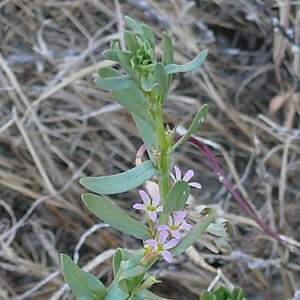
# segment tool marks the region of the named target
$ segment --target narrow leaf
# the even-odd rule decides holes
[[[80,184],[89,190],[95,193],[104,194],[113,194],[122,193],[128,191],[137,187],[143,184],[147,180],[153,176],[159,173],[159,172],[155,167],[152,161],[149,160],[144,162],[140,165],[128,171],[118,174],[110,176],[94,177],[87,177],[80,180]]]
[[[135,56],[138,50],[139,50],[140,46],[135,37],[132,33],[127,30],[124,30],[124,39],[128,48],[134,57],[134,54]]]
[[[163,208],[163,212],[164,214],[168,214],[172,212],[173,211],[177,211],[181,210],[184,206],[190,194],[190,188],[187,182],[183,180],[180,180],[176,182],[175,183],[169,191],[167,196]]]
[[[104,222],[108,223],[112,227],[124,233],[135,237],[139,239],[147,239],[151,236],[148,227],[139,222],[131,217],[117,206],[113,204],[108,200],[100,196],[92,194],[82,194],[82,199],[85,204],[91,212]]]
[[[166,66],[173,63],[174,52],[174,48],[173,46],[171,37],[165,32],[163,32],[163,50],[162,63],[165,67]]]
[[[132,56],[131,52],[130,55],[127,55],[128,52],[122,51],[118,42],[116,42],[115,47],[115,49],[120,60],[119,65],[123,68],[126,73],[131,75],[134,76],[134,71],[132,68],[131,60]]]
[[[160,297],[147,290],[143,290],[141,291],[140,291],[135,295],[132,297],[132,300],[171,300],[169,299]]]
[[[214,218],[214,214],[209,214],[211,215],[206,215],[203,220],[201,220],[194,226],[192,230],[191,230],[182,238],[180,243],[176,246],[173,248],[169,250],[173,257],[182,253],[190,246],[195,243],[198,239],[203,233],[207,227],[212,221]]]
[[[133,114],[133,118],[145,145],[146,145],[147,151],[149,156],[152,162],[153,161],[154,163],[154,159],[152,150],[154,149],[158,149],[159,141],[158,143],[158,138],[155,132],[155,129],[153,125],[148,123],[135,114]]]
[[[155,50],[155,42],[153,34],[151,30],[147,25],[143,24],[141,26],[143,32],[143,36],[146,38],[150,45],[151,49]]]
[[[149,75],[148,73],[146,77],[146,75],[142,75],[141,80],[141,86],[143,90],[147,92],[151,92],[152,91],[154,87],[158,85],[159,84],[155,82],[152,74],[150,72]]]
[[[127,16],[124,17],[126,23],[130,26],[133,31],[140,34],[143,34],[143,31],[140,25],[131,18]]]
[[[232,300],[243,300],[244,298],[244,294],[245,294],[244,290],[239,287],[235,287],[232,293]]]
[[[168,85],[168,76],[166,72],[162,63],[158,63],[155,65],[154,74],[153,72],[154,78],[154,82],[159,84],[155,87],[155,91],[157,91],[157,95],[159,96],[163,95],[164,92],[167,91]]]
[[[107,78],[114,77],[123,76],[123,74],[115,69],[110,67],[105,67],[98,69],[98,75],[102,78]]]
[[[201,123],[203,123],[208,113],[208,108],[210,107],[206,104],[201,107],[201,108],[198,112],[193,121],[191,125],[187,131],[181,138],[182,139],[178,140],[170,149],[169,152],[170,156],[174,152],[176,148],[187,141],[190,136],[191,136]]]
[[[129,89],[117,91],[115,89],[112,93],[112,95],[116,102],[127,109],[133,114],[137,115],[138,116],[149,124],[153,124],[153,120],[145,107],[142,107],[146,104],[141,101],[143,99],[136,99],[135,97],[137,93],[134,92],[135,89],[138,89],[134,86],[133,86]]]
[[[95,277],[91,274],[82,270],[65,254],[61,254],[61,258],[62,272],[66,282],[70,287],[74,294],[81,300],[103,300],[106,293],[106,289],[104,285]]]
[[[194,70],[200,66],[204,61],[207,55],[207,50],[203,50],[191,61],[186,64],[182,65],[172,64],[167,65],[165,68],[165,69],[168,74],[172,74],[176,73],[193,71]]]
[[[97,77],[94,81],[96,84],[104,89],[112,91],[118,90],[122,90],[130,87],[134,85],[136,83],[135,82],[132,77],[133,76],[127,75],[123,75],[121,76],[106,78]]]

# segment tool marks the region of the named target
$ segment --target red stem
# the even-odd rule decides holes
[[[249,205],[244,201],[234,189],[230,182],[226,178],[224,174],[212,153],[204,143],[193,137],[189,137],[188,141],[189,141],[202,150],[209,161],[212,167],[218,176],[221,183],[226,187],[233,198],[240,207],[254,220],[255,220],[260,227],[277,241],[281,244],[287,248],[293,253],[299,257],[300,257],[300,250],[286,241],[280,238],[279,234],[272,230],[269,225],[259,218]],[[176,142],[181,139],[182,136],[176,136],[174,140]]]

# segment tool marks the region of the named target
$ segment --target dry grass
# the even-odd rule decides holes
[[[60,272],[59,253],[64,252],[78,259],[78,263],[109,284],[112,275],[111,257],[116,247],[138,248],[136,241],[109,228],[101,228],[101,222],[89,213],[80,200],[80,195],[84,190],[77,181],[83,176],[112,174],[129,169],[134,164],[135,152],[142,143],[129,113],[114,104],[109,93],[98,88],[93,82],[98,68],[106,64],[100,53],[109,47],[109,40],[119,40],[122,46],[123,15],[126,14],[151,26],[159,43],[163,29],[169,32],[175,41],[175,58],[177,63],[185,63],[203,49],[209,49],[209,55],[203,68],[189,74],[175,76],[171,94],[165,108],[166,121],[178,125],[181,130],[188,127],[197,109],[205,102],[210,106],[209,118],[196,134],[206,139],[223,169],[243,197],[272,228],[299,246],[300,230],[300,144],[299,117],[300,105],[299,80],[300,72],[299,53],[279,30],[274,31],[269,18],[252,0],[229,1],[219,0],[197,1],[175,0],[157,1],[121,1],[115,0],[75,1],[8,0],[0,2],[1,53],[0,58],[1,73],[0,130],[0,300],[39,299],[74,299],[65,286]],[[198,299],[196,295],[206,287],[220,284],[239,285],[245,289],[247,299],[290,299],[300,287],[300,270],[299,259],[280,246],[240,210],[219,182],[203,155],[187,144],[176,155],[176,163],[184,169],[193,168],[204,188],[194,194],[198,203],[214,204],[221,215],[229,219],[234,227],[231,252],[213,254],[198,245],[195,253],[181,256],[170,266],[162,262],[156,265],[152,272],[164,282],[154,288],[162,295],[182,299]],[[300,43],[300,1],[282,0],[269,0],[264,2],[268,13],[278,17],[284,29],[293,29],[294,41]],[[120,206],[128,210],[138,198],[137,190],[116,197]]]

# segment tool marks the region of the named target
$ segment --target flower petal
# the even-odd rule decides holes
[[[179,230],[184,230],[188,231],[194,227],[193,225],[189,224],[185,223],[187,224],[182,224],[179,226]]]
[[[145,191],[141,190],[139,190],[139,195],[140,193],[141,198],[146,205],[147,206],[149,206],[151,203],[150,197],[149,196]]]
[[[163,245],[163,249],[167,249],[167,250],[172,248],[176,246],[180,241],[180,239],[176,238],[173,239],[168,242],[164,244]]]
[[[147,210],[149,218],[153,221],[155,221],[157,217],[157,213],[156,212],[148,211]]]
[[[168,231],[169,229],[170,228],[166,225],[161,225],[159,226],[158,227],[158,231],[163,231],[164,230]]]
[[[181,170],[176,166],[174,166],[176,177],[176,181],[181,180]]]
[[[159,205],[160,201],[160,194],[157,194],[154,198],[152,202],[152,204],[155,208],[156,207]]]
[[[158,243],[163,245],[166,241],[169,235],[168,231],[161,231],[158,239]]]
[[[199,183],[195,182],[187,183],[190,185],[188,186],[194,187],[198,189],[201,189],[201,185]]]
[[[182,210],[183,211],[179,211],[175,213],[174,214],[174,225],[179,226],[185,218],[187,213],[186,212]]]
[[[158,213],[163,211],[163,206],[160,206],[156,208],[156,212]]]
[[[149,239],[145,241],[146,244],[156,249],[157,249],[157,241],[153,239]]]
[[[172,230],[172,232],[171,232],[173,237],[177,239],[180,239],[180,231],[178,230]]]
[[[175,184],[176,180],[177,181],[175,177],[171,172],[170,175],[173,180]]]
[[[144,204],[136,203],[138,204],[134,204],[133,207],[134,209],[141,210],[146,210],[146,206]]]
[[[185,174],[183,178],[184,181],[188,182],[194,175],[194,171],[192,170],[188,170]]]
[[[166,250],[163,250],[161,253],[164,259],[169,263],[173,262],[172,261],[172,256],[170,252]]]

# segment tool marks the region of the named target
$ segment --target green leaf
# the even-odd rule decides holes
[[[151,117],[147,109],[143,107],[145,105],[142,101],[143,98],[139,99],[135,98],[137,94],[136,90],[137,90],[136,86],[133,86],[129,89],[117,91],[115,89],[112,93],[112,95],[116,102],[127,109],[133,114],[137,116],[145,121],[149,124],[153,124],[155,122],[154,121]]]
[[[131,300],[169,300],[171,299],[164,298],[157,296],[151,292],[147,290],[143,290],[137,293],[137,294],[133,296]]]
[[[201,108],[198,112],[193,121],[191,125],[187,131],[181,138],[181,139],[176,142],[170,149],[169,151],[169,155],[172,155],[177,147],[186,142],[190,136],[191,136],[201,123],[203,123],[208,113],[209,106],[206,104],[201,107]]]
[[[133,31],[142,35],[143,33],[143,31],[140,25],[131,18],[127,16],[124,17],[126,23],[130,26]]]
[[[80,184],[89,190],[95,193],[104,194],[113,194],[122,193],[128,191],[137,187],[143,184],[147,180],[153,176],[158,174],[159,172],[152,161],[149,160],[144,162],[140,165],[128,171],[118,174],[110,176],[94,177],[87,177],[80,180]]]
[[[154,87],[158,85],[158,83],[154,81],[154,79],[152,73],[148,73],[147,75],[142,75],[141,80],[141,86],[143,90],[147,92],[151,92],[152,91]]]
[[[139,250],[132,253],[126,252],[128,251],[121,250],[122,252],[123,259],[119,265],[118,270],[105,298],[105,300],[112,300],[119,299],[117,300],[129,299],[129,293],[132,297],[136,293],[142,281],[147,270],[146,266],[141,266],[140,263],[144,249]]]
[[[209,214],[211,215],[206,215],[203,220],[201,220],[182,238],[180,243],[176,246],[174,248],[170,249],[170,253],[174,256],[178,255],[184,252],[190,245],[194,244],[203,233],[208,226],[212,221],[214,218],[214,214]]]
[[[124,252],[122,251],[124,251],[128,252],[127,251],[120,248],[116,249],[115,253],[114,253],[112,265],[113,265],[113,271],[114,277],[115,277],[119,269],[121,263],[123,259]]]
[[[177,211],[181,210],[184,206],[190,194],[190,188],[187,182],[183,180],[178,180],[180,181],[175,182],[173,186],[171,188],[168,193],[165,201],[166,201],[163,206],[163,212],[164,214],[168,214],[172,212],[173,211]]]
[[[134,54],[135,56],[138,50],[139,50],[140,46],[135,37],[132,33],[127,30],[124,30],[124,39],[128,48],[134,57]]]
[[[244,290],[239,287],[235,287],[232,293],[232,299],[235,300],[243,300],[244,298]]]
[[[143,141],[146,146],[148,154],[151,160],[151,161],[155,162],[152,150],[154,149],[158,149],[159,141],[158,143],[158,138],[156,134],[155,129],[153,125],[148,123],[141,118],[137,115],[133,113],[133,118],[141,136]]]
[[[139,222],[131,217],[117,206],[113,204],[108,200],[100,196],[88,193],[81,196],[83,201],[90,211],[94,214],[100,219],[114,228],[124,233],[135,237],[139,239],[147,239],[151,236],[148,227]]]
[[[163,50],[162,63],[165,67],[166,66],[173,63],[174,52],[174,48],[173,46],[171,37],[165,32],[163,32]]]
[[[115,47],[115,49],[120,60],[120,62],[119,63],[126,73],[130,74],[130,75],[134,76],[134,71],[132,68],[131,60],[132,56],[131,54],[129,55],[126,54],[129,52],[122,51],[118,42],[116,42]]]
[[[143,24],[142,23],[141,27],[143,34],[143,35],[149,43],[151,48],[151,49],[155,50],[155,42],[153,34],[151,30],[147,25]]]
[[[121,64],[121,61],[119,57],[116,49],[107,49],[109,50],[106,50],[102,53],[103,57],[107,60],[114,61],[120,64]],[[129,52],[127,52],[123,51],[123,55],[126,56],[128,61],[132,58],[132,54]]]
[[[173,74],[183,72],[187,72],[192,71],[199,67],[204,61],[207,55],[208,50],[203,50],[191,61],[186,64],[182,65],[172,64],[167,65],[165,68],[167,74]]]
[[[102,88],[111,91],[122,90],[133,86],[135,83],[131,75],[124,75],[120,76],[107,78],[101,78],[99,77],[94,80],[95,83]]]
[[[104,285],[95,277],[91,274],[82,270],[65,254],[61,254],[61,258],[62,272],[66,282],[70,287],[73,292],[78,298],[80,300],[103,300],[106,293],[106,289]]]
[[[200,300],[221,300],[219,299],[218,299],[214,296],[209,293],[210,292],[205,291],[203,292],[202,292],[200,296]]]
[[[159,84],[156,86],[154,90],[157,91],[157,95],[159,96],[163,95],[164,92],[168,92],[168,76],[166,72],[162,63],[158,63],[155,65],[154,74],[153,72],[154,78],[154,82]]]

